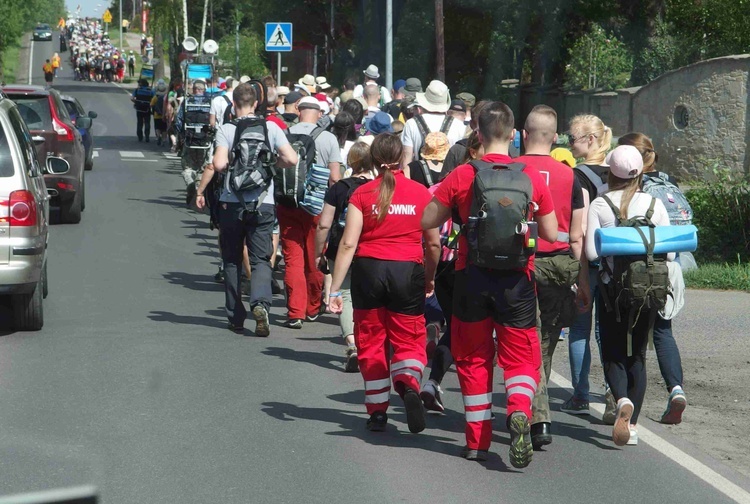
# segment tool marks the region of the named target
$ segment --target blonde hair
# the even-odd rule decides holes
[[[581,136],[593,135],[596,139],[594,147],[589,152],[585,161],[587,164],[598,165],[604,164],[607,152],[610,150],[612,138],[612,130],[602,122],[600,118],[594,115],[588,114],[581,114],[573,117],[570,122],[570,130],[578,129]]]
[[[624,135],[618,139],[618,145],[630,145],[636,147],[642,156],[643,162],[643,172],[650,172],[655,171],[654,165],[657,163],[658,157],[654,150],[654,147],[651,139],[644,134],[638,132],[635,132]]]

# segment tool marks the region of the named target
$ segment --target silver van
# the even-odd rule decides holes
[[[40,330],[43,325],[43,299],[47,294],[47,254],[49,219],[49,196],[44,180],[45,168],[47,173],[65,173],[71,168],[63,158],[49,157],[43,170],[37,158],[35,143],[44,142],[42,137],[32,137],[15,104],[0,92],[0,295],[11,295],[16,330]]]

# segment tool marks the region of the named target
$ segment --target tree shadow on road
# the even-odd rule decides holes
[[[337,356],[331,354],[315,352],[303,351],[288,348],[278,347],[268,347],[262,351],[263,354],[277,357],[285,360],[289,360],[306,364],[312,364],[322,368],[344,373],[343,363],[343,359]],[[335,365],[332,361],[336,361]]]
[[[214,328],[226,329],[226,321],[213,318],[188,315],[179,315],[171,312],[161,311],[151,311],[148,317],[151,320],[157,322],[168,322],[174,324],[197,326],[204,326]]]
[[[419,449],[458,458],[462,448],[453,439],[430,434],[429,430],[416,435],[398,429],[394,424],[389,424],[385,432],[372,433],[365,429],[366,414],[357,414],[347,411],[328,408],[314,408],[300,407],[289,403],[273,402],[264,402],[262,411],[275,419],[286,422],[299,420],[324,422],[338,425],[339,429],[325,434],[333,436],[353,437],[375,446],[384,446],[401,449]],[[487,470],[503,472],[517,472],[507,467],[498,454],[491,452],[488,461],[480,464]],[[405,420],[399,412],[391,412],[393,420],[397,418],[405,424]]]
[[[187,209],[185,205],[185,201],[184,199],[169,197],[162,197],[164,198],[153,199],[128,198],[128,201],[134,201],[138,202],[154,204],[158,205],[169,206],[175,208]]]

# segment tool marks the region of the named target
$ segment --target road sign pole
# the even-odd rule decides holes
[[[120,50],[124,53],[125,50],[123,42],[123,1],[125,0],[120,0],[118,1],[119,5],[119,20],[120,26],[119,30],[120,34]]]
[[[282,62],[281,57],[281,52],[277,52],[277,86],[281,86],[281,66]]]

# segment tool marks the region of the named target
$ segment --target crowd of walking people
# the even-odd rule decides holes
[[[273,332],[268,317],[274,295],[285,294],[286,327],[300,331],[327,312],[338,316],[344,352],[343,371],[362,373],[369,431],[386,430],[392,389],[403,401],[409,430],[416,434],[426,428],[425,411],[444,412],[442,381],[449,368],[455,364],[465,411],[465,459],[486,461],[492,438],[492,400],[495,365],[503,369],[512,466],[523,469],[531,462],[534,451],[552,442],[552,423],[547,388],[553,355],[562,329],[570,328],[568,341],[573,392],[560,411],[577,415],[590,415],[590,337],[593,330],[605,374],[607,405],[604,421],[613,425],[612,440],[618,446],[638,444],[637,423],[646,388],[646,349],[653,340],[669,396],[662,423],[679,424],[687,402],[682,386],[682,368],[670,321],[677,310],[661,296],[655,272],[669,271],[667,290],[676,301],[682,298],[679,257],[672,253],[601,257],[595,238],[597,229],[634,226],[648,229],[673,224],[671,202],[653,196],[649,189],[657,178],[679,191],[673,179],[658,171],[656,152],[646,132],[626,134],[613,146],[613,131],[594,115],[578,115],[564,126],[553,108],[539,104],[520,122],[504,102],[477,99],[465,91],[452,98],[446,83],[433,79],[425,88],[417,77],[396,81],[391,90],[381,85],[378,67],[369,65],[360,80],[347,79],[341,92],[320,76],[307,75],[292,83],[218,76],[184,83],[208,106],[208,122],[214,130],[213,147],[202,171],[186,178],[189,203],[210,211],[212,228],[218,228],[221,260],[217,281],[224,282],[228,330],[244,335],[247,316],[255,320],[254,336],[267,337]],[[132,95],[139,115],[138,138],[149,142],[150,117],[153,113],[157,142],[177,146],[184,135],[188,103],[181,81],[158,82],[154,93],[145,81]],[[623,284],[633,279],[648,283],[643,299]],[[278,251],[283,259],[283,290],[273,279],[273,270],[282,267]],[[567,131],[567,148],[559,148],[561,130]],[[641,280],[639,265],[645,263],[649,280]]]

